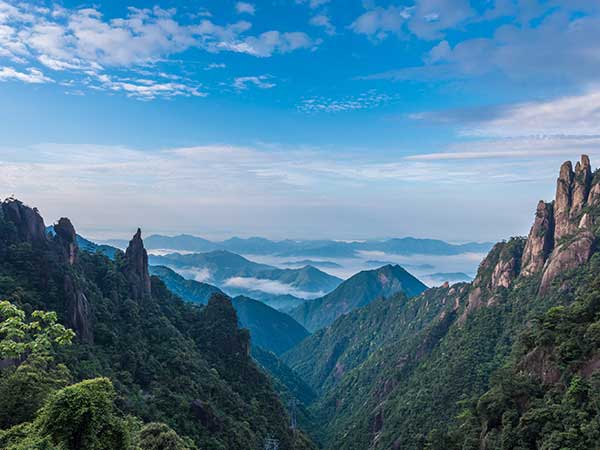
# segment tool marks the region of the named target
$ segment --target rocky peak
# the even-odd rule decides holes
[[[586,155],[581,155],[581,161],[576,163],[575,172],[573,182],[572,204],[571,211],[571,217],[581,212],[587,201],[589,192],[591,187],[592,174],[589,157]]]
[[[74,227],[68,218],[61,218],[54,226],[55,236],[55,240],[59,245],[59,247],[62,251],[64,259],[72,266],[76,261],[78,248],[76,232]]]
[[[132,297],[136,300],[140,300],[151,297],[151,283],[148,268],[148,256],[143,244],[141,236],[141,229],[138,229],[129,244],[125,254],[125,274],[130,284],[130,290]]]
[[[561,167],[557,185],[554,209],[554,219],[555,223],[554,236],[554,241],[558,242],[562,237],[570,235],[577,231],[578,217],[588,201],[588,197],[591,189],[592,175],[590,161],[588,155],[582,155],[580,161],[576,163],[575,170],[573,172],[571,161],[566,161]]]
[[[1,206],[2,212],[5,217],[15,225],[18,237],[20,240],[34,244],[43,244],[47,243],[48,239],[45,226],[43,219],[36,208],[31,208],[25,205],[20,201],[13,198],[9,198],[4,201]]]

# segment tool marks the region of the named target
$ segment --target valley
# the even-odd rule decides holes
[[[553,203],[539,202],[529,237],[515,237],[495,244],[480,264],[473,282],[464,272],[432,272],[442,264],[436,258],[456,258],[462,255],[421,255],[406,266],[415,272],[425,271],[440,284],[430,288],[408,270],[386,260],[364,259],[364,265],[388,264],[363,270],[344,280],[326,272],[344,268],[332,254],[320,269],[308,264],[319,260],[298,258],[290,269],[251,260],[228,250],[192,251],[210,245],[187,236],[179,252],[148,253],[140,229],[128,243],[125,251],[81,237],[66,217],[47,228],[37,211],[12,198],[2,202],[2,285],[3,308],[56,311],[58,321],[73,332],[71,345],[45,347],[46,366],[34,366],[33,354],[13,353],[25,361],[9,359],[5,348],[0,386],[6,411],[15,406],[6,402],[22,370],[36,370],[45,377],[66,369],[69,377],[33,396],[19,422],[1,414],[1,444],[15,450],[24,442],[15,425],[22,426],[41,443],[57,438],[38,424],[37,407],[51,392],[85,388],[75,382],[108,377],[117,399],[115,413],[136,415],[139,427],[123,426],[119,439],[128,439],[158,420],[185,445],[246,450],[247,438],[256,449],[271,435],[286,449],[367,450],[443,450],[476,449],[533,448],[556,441],[565,448],[593,448],[597,439],[599,380],[597,325],[599,294],[596,217],[600,217],[600,179],[585,154],[573,169],[569,161],[562,166]],[[171,238],[154,238],[163,248]],[[508,438],[522,447],[504,447]]]

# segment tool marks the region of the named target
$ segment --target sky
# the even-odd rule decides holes
[[[79,231],[93,238],[125,237],[138,225],[147,233],[190,233],[211,238],[257,235],[274,238],[358,239],[411,236],[443,238],[450,241],[495,240],[528,233],[538,199],[552,199],[560,162],[588,153],[594,166],[600,155],[600,0],[267,0],[242,2],[225,0],[0,1],[0,197],[13,195],[40,209],[48,223],[68,215]]]

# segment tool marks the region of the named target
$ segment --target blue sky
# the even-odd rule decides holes
[[[14,194],[39,207],[50,220],[69,214],[81,231],[93,236],[119,235],[140,224],[148,231],[187,232],[214,237],[257,234],[273,237],[327,237],[339,239],[415,235],[457,240],[496,239],[527,232],[538,198],[551,198],[559,162],[585,152],[594,159],[600,147],[600,0],[437,0],[381,1],[370,0],[171,1],[23,2],[0,0],[0,154],[1,196]]]

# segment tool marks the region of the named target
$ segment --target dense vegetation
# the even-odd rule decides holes
[[[427,286],[401,267],[397,265],[387,265],[378,269],[360,272],[342,283],[334,290],[323,297],[306,302],[290,312],[291,316],[308,330],[314,332],[331,324],[339,317],[356,309],[364,306],[379,298],[392,296],[397,293],[402,292],[410,297],[418,295],[427,289]]]
[[[470,403],[461,414],[459,425],[440,441],[438,436],[432,440],[431,449],[448,449],[451,441],[456,449],[479,449],[482,442],[487,450],[518,449],[570,449],[574,450],[595,449],[600,446],[600,256],[596,254],[587,271],[577,275],[576,301],[566,306],[556,306],[535,318],[531,327],[525,330],[516,344],[509,365],[496,372],[492,378],[491,387],[485,394]]]
[[[302,435],[290,433],[286,412],[268,380],[249,356],[249,339],[247,331],[238,329],[236,314],[228,299],[216,296],[205,308],[193,306],[174,296],[158,278],[151,279],[151,295],[138,295],[139,289],[134,289],[131,272],[134,259],[118,252],[113,262],[104,255],[79,251],[76,258],[70,259],[62,236],[49,237],[29,232],[37,228],[28,223],[17,223],[3,212],[0,216],[0,295],[30,314],[33,310],[56,311],[59,322],[74,328],[78,334],[72,345],[57,349],[52,363],[45,359],[33,358],[25,364],[10,365],[0,370],[0,385],[18,374],[31,374],[27,391],[48,393],[69,383],[104,377],[110,379],[115,391],[113,404],[118,417],[132,415],[146,423],[161,422],[174,429],[181,436],[189,437],[202,449],[237,449],[260,448],[266,435],[274,435],[288,448],[312,448]],[[26,421],[41,429],[50,407],[39,400],[30,410]],[[113,398],[107,381],[73,388],[77,391],[95,386],[109,398]],[[149,437],[169,434],[168,430],[156,427],[143,435]],[[19,218],[35,217],[32,211],[20,204]],[[12,407],[3,411],[9,417],[18,417]],[[72,390],[58,396],[69,403]],[[31,417],[31,412],[43,403],[44,407]],[[39,370],[47,371],[49,375],[39,376]],[[16,425],[4,422],[0,428]]]

